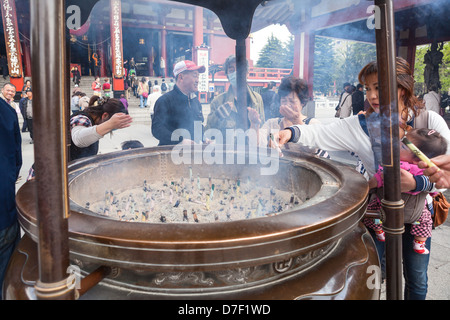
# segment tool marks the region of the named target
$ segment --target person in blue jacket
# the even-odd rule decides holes
[[[15,203],[16,184],[22,165],[22,157],[21,144],[22,142],[17,114],[3,99],[0,99],[0,288],[2,288],[5,273],[8,263],[13,252],[20,239],[20,229],[17,216],[16,201]],[[2,299],[2,291],[0,290],[0,300]]]

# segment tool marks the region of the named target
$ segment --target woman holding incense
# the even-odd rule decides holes
[[[370,178],[376,173],[381,162],[381,129],[380,105],[378,87],[378,67],[376,62],[371,62],[362,69],[359,75],[359,82],[365,86],[370,107],[367,113],[339,120],[330,124],[309,126],[298,125],[289,127],[274,136],[281,146],[288,142],[300,143],[309,146],[313,146],[330,151],[339,151],[346,150],[356,153],[362,161]],[[413,128],[425,128],[432,129],[438,132],[450,143],[450,131],[446,123],[441,116],[434,112],[426,110],[423,105],[414,94],[414,77],[408,63],[402,58],[397,58],[396,64],[398,91],[398,110],[400,126],[399,137],[403,138],[407,130]],[[411,245],[403,248],[404,269],[405,277],[405,299],[425,299],[427,291],[427,277],[426,273],[430,255],[419,255],[412,250]],[[401,186],[402,192],[417,191],[431,192],[435,190],[434,186],[426,176],[414,176],[405,170],[401,170]],[[406,224],[406,231],[403,235],[403,243],[410,243],[414,240],[409,232],[411,225]],[[384,256],[384,244],[375,240],[380,258]],[[426,249],[430,250],[430,237],[426,243]]]
[[[283,116],[278,118],[272,118],[265,122],[260,129],[260,121],[258,113],[253,109],[249,109],[249,117],[251,124],[251,128],[258,131],[258,144],[262,147],[267,147],[269,142],[269,137],[271,133],[277,132],[284,128],[298,124],[320,124],[319,120],[305,116],[302,112],[303,108],[307,103],[309,99],[309,91],[308,84],[305,80],[291,76],[282,79],[282,80],[278,90],[278,96],[276,101],[279,106],[279,113]],[[314,150],[315,155],[326,158],[330,158],[327,152],[319,149]]]
[[[432,164],[426,161],[420,161],[418,165],[420,168],[425,169],[424,174],[430,177],[430,181],[434,183],[437,188],[450,188],[450,155],[442,155],[444,156],[439,156],[431,159]]]

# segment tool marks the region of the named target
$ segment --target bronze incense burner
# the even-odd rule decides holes
[[[264,155],[262,160],[277,160],[279,167],[276,175],[261,175],[262,164],[250,164],[251,153],[244,154],[245,163],[236,165],[195,163],[175,165],[171,158],[172,147],[161,147],[120,152],[79,160],[69,165],[70,216],[69,221],[69,245],[71,266],[80,272],[80,279],[100,268],[108,268],[108,275],[97,285],[86,292],[81,288],[81,299],[379,299],[379,290],[368,287],[368,267],[380,265],[372,239],[360,222],[367,205],[368,186],[364,179],[352,168],[314,157],[299,151],[289,150],[279,159]],[[276,214],[269,214],[251,219],[198,223],[130,222],[99,214],[86,209],[85,204],[104,198],[106,190],[123,191],[141,186],[142,182],[169,181],[181,177],[189,177],[189,169],[202,178],[214,177],[245,180],[248,176],[259,186],[286,191],[295,195],[301,203]],[[20,222],[26,234],[13,257],[6,279],[4,290],[6,299],[33,299],[33,286],[38,279],[37,246],[38,232],[35,201],[36,183],[32,181],[25,184],[18,193],[17,198]],[[239,151],[224,151],[223,157],[231,156],[240,157]],[[160,214],[157,203],[154,214]]]

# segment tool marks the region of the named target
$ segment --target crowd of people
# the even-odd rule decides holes
[[[161,145],[212,143],[213,137],[203,134],[209,129],[226,137],[225,131],[232,129],[255,130],[258,144],[263,147],[275,147],[274,140],[283,149],[289,142],[311,147],[317,156],[328,157],[327,151],[350,151],[360,158],[366,168],[369,186],[371,190],[370,207],[379,211],[379,192],[383,187],[383,177],[381,163],[380,105],[378,87],[378,70],[376,62],[371,62],[361,70],[357,87],[346,83],[337,108],[339,120],[323,126],[317,119],[306,117],[302,111],[310,99],[309,85],[305,80],[292,76],[284,78],[278,88],[272,82],[262,96],[247,85],[247,106],[241,106],[237,100],[237,73],[236,58],[230,55],[224,63],[224,71],[230,84],[229,90],[217,96],[211,103],[211,109],[205,121],[202,106],[197,95],[200,74],[205,72],[205,68],[187,60],[179,62],[173,68],[174,82],[153,83],[146,78],[132,77],[137,83],[128,87],[125,94],[119,99],[112,98],[109,79],[105,79],[103,85],[98,76],[92,84],[92,97],[88,98],[77,85],[73,93],[71,104],[70,132],[71,136],[70,160],[96,155],[99,149],[99,140],[111,131],[131,126],[132,119],[127,110],[130,92],[140,99],[140,108],[150,107],[152,111],[151,132]],[[401,152],[401,182],[402,192],[418,200],[416,205],[405,205],[405,216],[414,217],[405,221],[403,256],[405,279],[405,299],[425,299],[427,292],[427,270],[431,252],[432,206],[428,206],[430,197],[441,189],[450,187],[450,130],[441,115],[432,109],[428,99],[420,100],[414,95],[414,76],[408,64],[403,58],[397,58],[397,72],[400,132],[400,138],[407,136],[430,157],[437,167],[430,167],[405,148]],[[21,113],[26,120],[21,131],[29,130],[32,138],[32,96],[31,83],[24,87],[22,99],[18,107],[14,102],[15,88],[12,84],[5,84],[0,95],[0,129],[4,138],[0,146],[0,202],[6,204],[0,213],[0,284],[6,267],[2,262],[7,261],[17,241],[18,226],[14,203],[15,185],[22,162],[20,130],[16,115]],[[364,222],[372,234],[380,257],[384,257],[383,222],[365,218]],[[173,134],[180,129],[189,134],[189,137]],[[269,134],[274,132],[274,139],[269,139]],[[2,157],[6,153],[15,157]],[[429,149],[430,144],[439,146]],[[11,239],[6,244],[3,239]]]
[[[364,86],[360,83],[355,86],[347,82],[343,84],[343,89],[338,104],[336,107],[336,117],[341,119],[349,117],[353,115],[357,115],[362,112],[366,112],[371,106],[365,98],[364,91]],[[427,93],[418,97],[423,103],[426,109],[427,110],[432,111],[443,116],[450,105],[449,95],[446,92],[441,95],[436,85],[431,85]]]

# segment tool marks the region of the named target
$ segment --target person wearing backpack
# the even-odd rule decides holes
[[[378,91],[378,67],[375,61],[365,66],[359,74],[359,82],[365,85],[367,98],[371,107],[366,113],[350,117],[324,125],[319,124],[312,126],[297,125],[289,127],[275,135],[275,139],[282,146],[289,142],[317,147],[329,151],[348,151],[356,153],[362,161],[370,178],[375,174],[381,161],[381,130],[379,109],[380,105]],[[398,89],[398,99],[400,130],[400,137],[403,137],[408,128],[418,128],[417,123],[426,118],[425,127],[439,132],[450,145],[450,131],[446,123],[439,114],[432,111],[426,111],[423,105],[414,94],[414,77],[408,63],[402,58],[396,58],[396,69]],[[411,245],[404,245],[403,250],[403,260],[405,279],[405,299],[416,299],[421,300],[426,298],[427,290],[427,271],[430,255],[423,255],[415,253]],[[405,170],[401,170],[401,186],[402,192],[415,191],[420,191],[428,193],[436,191],[434,184],[425,176],[414,176]],[[409,232],[412,226],[406,223],[403,235],[403,243],[409,244],[414,240]],[[376,243],[380,258],[384,256],[384,243]],[[431,237],[427,239],[425,247],[430,251]],[[448,147],[446,154],[450,154]]]
[[[163,94],[167,92],[168,88],[167,84],[165,83],[165,79],[162,79],[161,89],[162,93]]]

